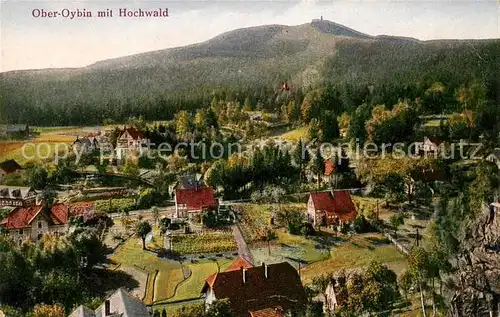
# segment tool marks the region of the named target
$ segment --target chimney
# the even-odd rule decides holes
[[[246,273],[247,269],[246,269],[242,267],[241,266],[242,274],[243,283],[244,285],[247,281],[246,280],[247,278]]]
[[[267,263],[266,265],[263,261],[262,266],[264,269],[264,275],[267,280],[268,277],[268,268]]]
[[[104,316],[111,316],[110,302],[109,300],[105,300],[104,307],[105,305],[105,312]]]

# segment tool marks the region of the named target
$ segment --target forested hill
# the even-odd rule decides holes
[[[223,98],[243,101],[248,95],[254,105],[260,100],[269,110],[278,107],[276,93],[280,84],[286,80],[299,97],[310,88],[330,82],[347,91],[364,91],[367,86],[388,85],[405,87],[440,81],[453,87],[479,80],[491,85],[500,74],[500,40],[454,41],[420,41],[410,38],[368,35],[329,21],[314,20],[310,23],[297,26],[271,25],[234,30],[202,43],[97,62],[85,68],[15,71],[0,74],[0,88],[2,92],[0,120],[41,125],[97,124],[107,117],[120,121],[132,115],[144,115],[146,119],[168,119],[179,109],[192,109],[207,105],[215,93]],[[348,102],[356,104],[364,98],[358,95],[353,97]]]

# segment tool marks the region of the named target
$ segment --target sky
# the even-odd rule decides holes
[[[118,0],[52,1],[0,0],[0,46],[1,50],[0,72],[12,70],[45,68],[82,67],[101,60],[201,42],[228,31],[245,27],[270,24],[299,25],[320,17],[372,35],[384,34],[414,37],[422,40],[437,39],[467,39],[500,38],[500,0],[323,0],[268,0],[232,0],[218,1],[214,0],[194,1],[187,0],[167,1],[122,1]],[[152,10],[168,8],[168,17],[123,18],[117,17],[119,8]],[[77,10],[91,12],[92,18],[67,18],[60,16],[52,18],[35,17],[36,12],[71,12]],[[109,18],[97,18],[97,10],[112,9],[114,16]]]

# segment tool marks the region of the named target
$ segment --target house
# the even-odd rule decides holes
[[[223,272],[225,272],[235,271],[243,269],[248,269],[253,267],[252,263],[248,260],[240,256],[232,262],[232,264]],[[214,273],[205,280],[205,282],[209,284],[213,284],[213,281],[216,277],[218,273]]]
[[[34,205],[36,201],[38,193],[34,189],[30,187],[5,186],[0,186],[0,206],[4,206],[23,207]]]
[[[87,153],[91,153],[98,149],[99,149],[99,144],[98,139],[92,136],[90,137],[85,137],[80,139],[79,137],[73,142],[72,146],[74,150],[78,153]]]
[[[126,159],[128,153],[132,151],[141,152],[148,148],[150,144],[150,140],[145,137],[136,127],[125,127],[121,132],[117,142],[115,151],[117,160],[121,161]]]
[[[23,168],[14,160],[8,160],[1,163],[0,164],[0,181],[2,181],[5,176],[11,174],[15,173]]]
[[[429,155],[436,154],[439,152],[442,142],[436,138],[432,138],[424,137],[424,141],[422,142],[416,142],[415,145],[415,154],[424,155]]]
[[[13,138],[24,138],[29,137],[30,133],[29,125],[25,124],[16,124],[14,125],[2,125],[0,130],[6,137]]]
[[[349,192],[345,190],[330,192],[322,192],[310,193],[310,194],[307,206],[307,215],[308,219],[314,226],[325,225],[334,225],[336,224],[350,222],[356,219],[357,215],[356,209]]]
[[[176,182],[168,188],[171,195],[175,195],[175,190],[180,189],[193,189],[198,188],[205,187],[204,180],[203,182],[202,174],[189,174],[181,176],[180,176]]]
[[[151,317],[146,306],[141,300],[132,296],[122,288],[120,288],[106,300],[104,303],[95,310],[89,308],[82,305],[75,309],[68,317]]]
[[[498,168],[500,171],[500,148],[495,148],[494,151],[487,156],[486,156],[485,160],[495,164]]]
[[[247,268],[243,267],[237,270],[233,270],[224,272],[220,272],[206,281],[202,289],[202,293],[207,309],[215,301],[219,299],[228,299],[232,309],[237,317],[261,317],[265,316],[278,317],[282,317],[288,312],[293,311],[298,312],[304,309],[307,303],[306,295],[298,273],[288,262],[268,265],[264,264],[260,266]]]
[[[53,204],[50,209],[47,209],[45,204],[38,204],[26,207],[18,207],[11,211],[9,215],[0,222],[0,224],[4,229],[8,231],[10,236],[16,241],[20,243],[27,238],[36,241],[40,239],[45,233],[65,233],[69,227],[69,219],[67,206],[63,204]]]
[[[176,212],[175,214],[176,218],[186,218],[191,213],[200,213],[207,209],[217,208],[219,206],[219,202],[215,197],[214,190],[209,187],[197,187],[195,188],[179,189],[175,190],[175,206]]]

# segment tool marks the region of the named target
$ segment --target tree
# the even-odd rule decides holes
[[[271,241],[273,241],[277,239],[277,235],[276,234],[272,228],[266,228],[261,238],[262,238],[263,241],[267,242],[268,250],[268,254],[271,255],[270,245]]]
[[[202,219],[203,225],[208,228],[212,228],[216,227],[218,223],[217,220],[217,216],[215,211],[209,210],[207,210],[203,212]]]
[[[63,308],[59,305],[58,304],[50,305],[41,304],[36,306],[35,307],[32,314],[33,317],[65,317],[65,312]]]
[[[130,160],[127,160],[127,161],[123,167],[121,168],[121,172],[126,175],[133,178],[137,178],[139,175],[140,171],[138,165]]]
[[[137,226],[136,231],[136,235],[142,239],[142,247],[144,251],[146,249],[145,242],[147,236],[152,230],[152,228],[150,224],[146,221],[141,221]]]
[[[244,103],[243,110],[246,111],[250,111],[252,110],[252,106],[250,100],[251,99],[247,96],[244,101]]]
[[[322,133],[319,121],[315,118],[314,118],[309,122],[308,129],[308,136],[309,140],[320,139],[322,139]]]
[[[311,171],[316,174],[317,178],[317,182],[318,188],[319,189],[321,185],[322,174],[323,176],[325,172],[325,162],[320,149],[317,149],[315,156],[313,159],[311,167]]]
[[[193,129],[193,125],[191,119],[191,115],[186,111],[181,111],[176,114],[176,131],[177,135],[181,138],[185,138]]]
[[[162,309],[161,317],[167,317],[167,313],[165,308]]]
[[[292,152],[292,160],[299,168],[300,178],[299,178],[301,181],[304,177],[304,170],[310,160],[310,155],[309,151],[304,145],[303,141],[300,138],[297,144],[294,148]]]
[[[395,236],[397,237],[397,231],[398,227],[404,224],[404,217],[402,213],[396,213],[392,215],[389,220],[392,227],[393,227]]]
[[[326,292],[327,288],[330,284],[335,287],[335,279],[333,275],[334,274],[323,274],[318,276],[313,277],[312,284],[312,289],[315,294],[323,296],[324,300],[325,304],[328,300]]]
[[[45,202],[48,208],[50,208],[52,205],[54,201],[57,197],[57,192],[51,189],[44,189],[40,195],[40,198]]]
[[[230,303],[228,299],[220,299],[222,300],[217,300],[213,302],[212,303],[206,312],[204,317],[236,317],[230,306]]]
[[[155,226],[158,222],[160,211],[159,213],[159,208],[155,206],[154,205],[151,209],[151,213],[152,213],[155,224]]]
[[[29,169],[28,172],[28,184],[36,189],[42,189],[46,187],[48,178],[48,173],[46,169],[41,166],[36,166],[34,167]]]

